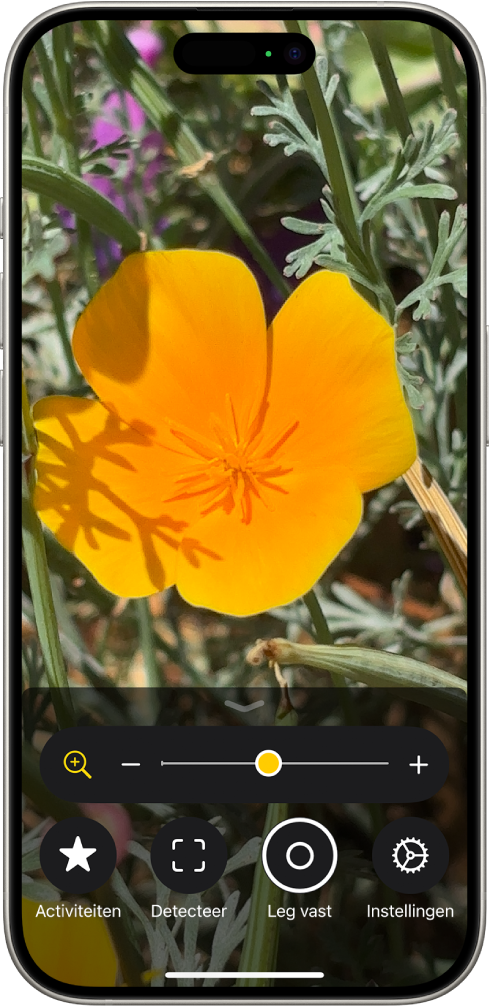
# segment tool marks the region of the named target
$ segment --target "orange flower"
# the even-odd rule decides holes
[[[133,254],[99,291],[77,321],[72,345],[79,366],[100,400],[52,397],[37,402],[34,413],[39,439],[36,505],[42,519],[66,548],[73,551],[103,585],[119,596],[141,597],[175,584],[187,602],[242,617],[291,601],[308,591],[356,530],[362,515],[362,494],[395,479],[413,463],[416,451],[412,424],[396,374],[393,329],[354,291],[345,276],[321,271],[307,278],[286,302],[267,332],[261,298],[254,276],[239,259],[220,252],[181,250]]]

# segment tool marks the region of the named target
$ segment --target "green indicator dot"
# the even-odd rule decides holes
[[[272,53],[270,50],[267,50],[265,53],[265,54],[267,57],[271,57]]]

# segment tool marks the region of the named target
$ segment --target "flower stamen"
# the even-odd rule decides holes
[[[216,437],[215,442],[177,422],[167,420],[169,432],[189,449],[192,454],[186,456],[191,463],[191,469],[183,472],[176,481],[182,488],[181,492],[170,498],[167,502],[202,496],[203,500],[202,517],[222,507],[227,513],[237,506],[241,512],[241,520],[247,525],[252,519],[252,499],[259,501],[268,511],[274,511],[268,491],[276,491],[284,495],[289,492],[277,482],[293,470],[273,463],[273,458],[298,428],[299,420],[288,425],[278,439],[274,440],[270,447],[263,446],[263,437],[257,428],[256,419],[252,421],[244,437],[240,438],[236,413],[230,395],[225,393],[225,421],[214,414],[209,417],[209,424]]]

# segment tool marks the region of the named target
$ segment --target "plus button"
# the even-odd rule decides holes
[[[417,758],[417,762],[411,763],[408,765],[411,767],[416,767],[417,769],[417,774],[419,775],[421,771],[421,768],[429,766],[428,765],[428,763],[423,763],[421,762],[421,758],[418,754]]]

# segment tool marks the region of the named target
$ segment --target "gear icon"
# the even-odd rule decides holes
[[[402,839],[394,848],[393,853],[393,859],[397,868],[403,872],[410,873],[418,872],[426,865],[429,855],[428,850],[422,841],[414,837]]]

